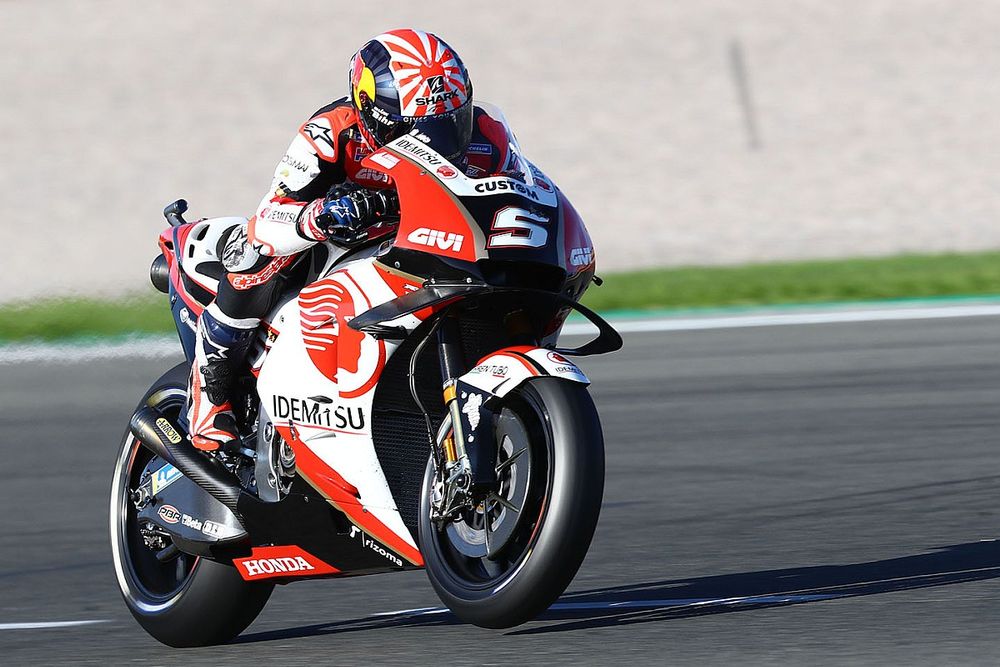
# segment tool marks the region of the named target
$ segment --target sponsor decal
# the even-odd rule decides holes
[[[482,364],[473,368],[469,373],[478,374],[488,374],[500,378],[506,377],[509,371],[509,367],[506,365],[490,364]]]
[[[567,364],[571,363],[568,359],[561,355],[553,351],[549,351],[546,356],[551,361],[555,363],[563,364]]]
[[[401,559],[392,552],[387,550],[374,540],[366,535],[361,529],[356,526],[352,525],[351,530],[351,538],[359,534],[362,545],[374,551],[397,566],[402,568],[403,564]]]
[[[396,157],[384,151],[380,151],[371,155],[370,159],[374,162],[387,169],[391,169],[399,163],[399,158]]]
[[[304,425],[310,425],[347,430],[360,431],[365,429],[366,423],[364,408],[341,405],[332,406],[332,400],[326,397],[295,398],[275,395],[272,400],[272,419],[278,419],[287,420]]]
[[[422,227],[415,230],[407,236],[407,240],[412,243],[432,247],[436,247],[442,250],[450,250],[454,252],[459,252],[464,241],[464,236],[459,234],[443,232]]]
[[[553,351],[549,351],[546,355],[548,360],[559,365],[558,365],[552,369],[557,373],[567,373],[576,374],[580,372],[578,368],[573,363],[563,356]]]
[[[540,198],[533,190],[522,183],[514,179],[503,177],[493,177],[476,184],[474,188],[476,192],[483,194],[504,194],[512,192],[523,195],[536,201]]]
[[[197,531],[202,531],[203,527],[203,521],[190,515],[182,514],[181,521],[182,525],[183,525]]]
[[[267,558],[244,561],[243,565],[250,578],[264,574],[289,573],[311,571],[317,569],[309,561],[300,556],[297,557]]]
[[[409,132],[409,135],[422,142],[426,144],[430,144],[431,140],[429,136],[419,130],[415,128]]]
[[[444,164],[443,159],[426,147],[419,143],[401,138],[392,144],[396,148],[410,154],[431,166],[436,167]]]
[[[340,396],[350,398],[358,396],[372,386],[384,360],[384,344],[346,325],[357,313],[371,308],[371,303],[361,289],[346,272],[337,272],[333,277],[316,282],[303,289],[299,295],[301,333],[310,359],[318,370],[331,381],[337,383]]]
[[[457,91],[446,85],[445,79],[445,75],[434,75],[428,77],[426,81],[427,89],[427,94],[417,97],[414,102],[418,106],[429,106],[443,104],[444,102],[457,99],[458,95]],[[458,106],[458,102],[453,107]]]
[[[416,100],[416,104],[423,106],[427,106],[436,105],[459,97],[455,91],[448,91],[443,93],[417,97]]]
[[[354,150],[354,161],[359,162],[363,159],[368,151],[366,150],[364,146],[357,146]]]
[[[306,173],[309,172],[310,167],[307,163],[290,156],[287,154],[281,158],[281,163],[287,165],[293,169]]]
[[[478,154],[491,155],[493,151],[493,147],[491,144],[483,143],[470,143],[467,149],[468,153]]]
[[[221,537],[223,533],[224,527],[223,525],[212,521],[204,520],[201,530],[204,534],[213,537]]]
[[[389,183],[389,177],[385,174],[370,168],[365,167],[358,170],[352,178],[355,182],[366,180],[379,183]]]
[[[476,178],[486,173],[486,170],[477,166],[471,165],[466,167],[466,172],[467,176],[471,177]]]
[[[322,574],[332,574],[340,571],[296,546],[275,546],[273,547],[254,547],[250,557],[235,559],[233,562],[242,578],[249,581],[275,577],[315,576]]]
[[[461,410],[466,415],[473,430],[478,427],[481,418],[480,411],[483,401],[482,395],[475,393],[469,393],[467,394],[463,392],[462,398],[466,400]]]
[[[303,132],[312,140],[314,144],[324,156],[331,157],[335,156],[335,144],[332,135],[332,129],[327,119],[321,118],[315,121],[311,121],[303,126]]]
[[[289,224],[293,224],[296,222],[298,215],[301,211],[301,207],[297,207],[293,210],[283,210],[280,208],[273,208],[267,207],[261,211],[261,215],[257,217],[265,220]]]
[[[166,488],[183,475],[177,468],[170,464],[167,464],[154,473],[152,479],[152,492],[154,495]]]
[[[390,117],[390,112],[374,104],[370,108],[372,117],[378,122],[383,125],[391,128],[395,123]]]
[[[436,169],[437,175],[445,179],[451,179],[457,177],[457,171],[451,167],[447,165],[442,165]]]
[[[173,506],[168,504],[161,506],[157,513],[160,518],[167,523],[172,524],[178,523],[181,519],[182,513]]]
[[[238,290],[246,290],[266,282],[294,259],[296,255],[274,257],[261,271],[255,274],[232,274],[229,276],[231,284]]]
[[[579,267],[589,265],[593,260],[593,251],[592,247],[580,247],[571,249],[569,257],[569,262],[571,266]]]
[[[438,75],[429,77],[427,81],[428,87],[431,94],[440,94],[446,92],[444,81],[444,76]]]
[[[366,167],[358,170],[350,179],[358,184],[365,181],[379,183],[388,183],[389,179],[388,176],[376,170]]]
[[[157,428],[160,432],[163,435],[173,444],[177,444],[181,442],[182,438],[178,432],[172,427],[168,420],[162,417],[158,417],[155,422]]]

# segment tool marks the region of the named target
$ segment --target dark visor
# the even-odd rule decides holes
[[[456,163],[463,158],[470,143],[473,129],[473,105],[470,99],[461,107],[448,113],[416,118],[407,118],[394,122],[391,127],[382,125],[377,128],[370,128],[378,142],[383,145],[416,129],[428,137],[430,147],[451,162]]]

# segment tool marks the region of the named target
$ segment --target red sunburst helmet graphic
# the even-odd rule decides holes
[[[384,33],[367,42],[352,59],[350,71],[351,99],[359,112],[361,129],[367,141],[375,147],[381,146],[416,128],[434,149],[452,161],[461,160],[471,138],[473,110],[472,103],[472,85],[462,61],[449,45],[433,34],[413,29],[400,29]]]

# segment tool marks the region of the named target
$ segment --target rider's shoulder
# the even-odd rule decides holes
[[[328,161],[335,161],[339,157],[337,148],[339,135],[357,124],[358,118],[356,110],[347,98],[341,98],[319,109],[311,115],[309,119],[300,126],[299,134],[305,137],[319,156]]]

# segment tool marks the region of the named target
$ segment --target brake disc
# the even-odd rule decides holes
[[[446,533],[456,550],[466,556],[475,558],[492,557],[499,553],[512,537],[520,521],[530,484],[532,465],[532,455],[527,432],[520,420],[510,410],[504,409],[498,419],[496,436],[499,443],[497,462],[498,490],[491,493],[474,507],[465,511],[455,520],[446,526]]]

